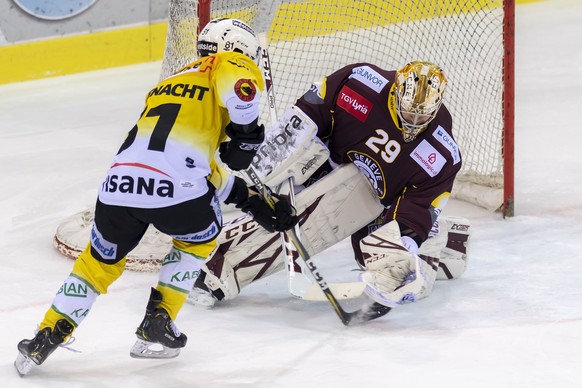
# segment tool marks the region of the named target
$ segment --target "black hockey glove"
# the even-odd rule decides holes
[[[271,194],[275,202],[275,208],[273,209],[258,195],[253,195],[249,197],[249,190],[244,180],[239,177],[235,177],[233,187],[225,202],[227,204],[234,203],[236,207],[246,213],[250,213],[255,221],[264,228],[271,233],[276,231],[280,232],[288,230],[295,226],[298,221],[295,208],[286,200],[277,194]]]
[[[237,171],[247,169],[250,165],[259,147],[264,139],[264,125],[256,126],[251,132],[244,132],[237,129],[238,125],[230,123],[226,128],[225,132],[232,140],[220,144],[219,149],[219,154],[222,161],[232,170]]]
[[[253,195],[248,198],[248,200],[236,206],[244,212],[250,213],[255,221],[269,232],[283,232],[292,228],[297,224],[298,220],[295,209],[289,202],[276,194],[271,194],[275,200],[275,206],[273,210],[259,195]]]

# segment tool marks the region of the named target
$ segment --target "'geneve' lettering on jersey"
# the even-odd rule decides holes
[[[357,152],[349,151],[348,155],[352,161],[364,174],[368,179],[377,194],[378,198],[382,199],[386,193],[386,182],[383,175],[383,172],[379,166],[378,162],[373,158],[367,155]]]

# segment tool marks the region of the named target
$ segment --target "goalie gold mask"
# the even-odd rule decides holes
[[[447,85],[447,80],[442,70],[436,65],[430,62],[419,61],[415,61],[407,64],[401,69],[397,71],[395,84],[396,110],[402,124],[403,137],[405,142],[409,142],[413,140],[422,132],[427,128],[430,121],[434,119],[442,103],[443,96]]]

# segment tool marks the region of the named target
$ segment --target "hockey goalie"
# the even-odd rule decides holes
[[[462,164],[461,154],[452,134],[452,118],[442,100],[448,82],[442,70],[434,63],[415,61],[396,71],[384,70],[370,63],[352,64],[338,70],[316,83],[286,111],[277,124],[269,130],[253,162],[253,168],[269,188],[291,181],[295,196],[295,206],[300,219],[298,233],[305,248],[313,256],[349,237],[356,262],[361,269],[360,282],[332,284],[331,290],[340,298],[354,298],[364,293],[380,304],[393,307],[429,297],[436,279],[453,279],[462,275],[466,269],[470,224],[466,218],[440,216],[448,200],[454,179]],[[290,271],[290,292],[303,299],[320,299],[324,296],[303,272],[296,253],[286,244],[282,244],[280,233],[270,233],[260,227],[248,216],[243,214],[225,224],[218,240],[218,246],[202,268],[189,297],[189,303],[210,307],[219,301],[233,299],[249,284],[286,268]]]
[[[362,291],[378,303],[391,307],[418,300],[430,295],[436,279],[452,279],[462,275],[466,267],[470,222],[465,218],[439,216],[448,200],[454,179],[462,164],[461,155],[452,133],[452,117],[442,102],[447,83],[444,71],[432,62],[415,61],[396,71],[387,71],[367,62],[349,65],[315,83],[287,112],[269,132],[253,162],[253,167],[268,186],[274,187],[291,178],[296,190],[296,207],[300,216],[299,233],[306,250],[313,256],[350,236],[355,259],[361,269],[361,283],[340,287],[335,292],[341,297],[355,297]],[[285,260],[285,249],[278,234],[268,233],[243,216],[226,225],[217,249],[202,271],[190,296],[191,303],[211,306],[218,300],[233,299],[250,283],[285,268],[286,262],[292,275],[302,272],[296,261]],[[291,282],[291,293],[307,299],[317,299],[309,285],[301,284],[295,291]]]

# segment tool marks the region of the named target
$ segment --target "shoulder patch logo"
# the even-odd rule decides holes
[[[340,91],[337,100],[337,105],[362,122],[365,122],[373,106],[371,102],[361,95],[345,85]]]
[[[454,166],[461,161],[460,153],[459,148],[457,144],[453,138],[439,125],[433,133],[433,137],[446,148],[448,149],[451,154],[453,161]]]
[[[256,87],[253,82],[249,79],[240,79],[235,83],[234,90],[236,95],[243,101],[247,102],[253,100],[256,94]]]
[[[357,80],[378,93],[380,93],[383,89],[389,82],[388,80],[370,67],[368,66],[362,66],[352,69],[352,75],[350,75],[350,78]]]
[[[424,169],[431,177],[435,177],[442,169],[446,163],[446,159],[426,140],[422,140],[422,142],[414,149],[410,155],[412,159]]]

